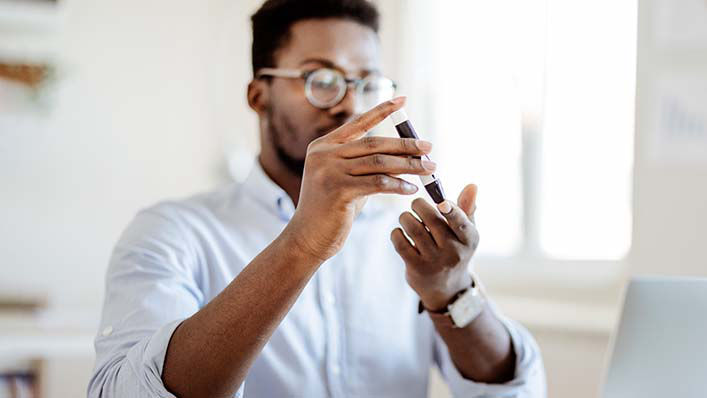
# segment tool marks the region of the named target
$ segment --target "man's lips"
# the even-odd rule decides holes
[[[340,127],[346,123],[354,119],[354,115],[351,116],[344,119],[343,118],[333,123],[321,128],[317,129],[318,136],[322,136],[327,134]]]

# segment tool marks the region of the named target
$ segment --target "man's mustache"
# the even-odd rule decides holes
[[[354,115],[351,116],[338,118],[337,117],[336,121],[328,125],[317,130],[317,136],[321,137],[322,136],[327,134],[340,127],[346,123],[354,119]]]

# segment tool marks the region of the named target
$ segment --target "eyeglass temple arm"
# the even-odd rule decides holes
[[[303,77],[303,72],[299,70],[291,69],[269,68],[261,68],[256,74],[256,78],[266,76],[270,76],[288,78],[299,78]]]
[[[256,79],[265,76],[270,76],[288,78],[301,78],[305,76],[305,72],[295,69],[268,68],[261,68],[256,75]],[[365,79],[355,78],[346,78],[346,81],[348,84],[360,81]],[[397,89],[397,83],[394,81],[389,79],[393,85],[393,89]]]

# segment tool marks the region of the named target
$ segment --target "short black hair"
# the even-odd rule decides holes
[[[370,28],[377,33],[379,28],[379,13],[375,6],[367,0],[267,0],[251,18],[253,35],[252,50],[252,65],[254,74],[261,68],[275,66],[274,56],[276,51],[286,44],[290,34],[290,29],[293,24],[299,21],[310,19],[338,18],[351,20]]]

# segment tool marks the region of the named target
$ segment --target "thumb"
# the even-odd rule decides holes
[[[478,190],[477,186],[473,184],[469,184],[464,188],[460,194],[457,202],[459,207],[468,215],[466,216],[472,217],[476,209],[476,199]]]

